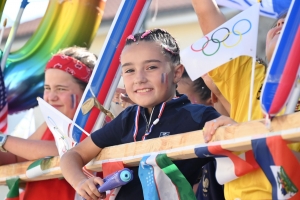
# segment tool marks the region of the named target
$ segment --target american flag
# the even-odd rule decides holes
[[[6,133],[7,131],[7,120],[8,110],[7,97],[5,87],[3,75],[1,68],[0,71],[0,130],[2,133]]]

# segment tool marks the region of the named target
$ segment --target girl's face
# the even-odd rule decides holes
[[[183,66],[181,65],[174,67],[171,63],[169,58],[161,53],[162,51],[161,47],[155,42],[138,41],[138,43],[134,43],[125,47],[122,52],[121,56],[122,74],[126,91],[131,100],[137,104],[148,109],[149,111],[156,105],[162,102],[170,100],[175,96],[175,89],[176,83],[180,80],[183,70]]]
[[[271,59],[275,48],[282,28],[285,20],[285,18],[282,18],[278,20],[275,27],[272,28],[268,31],[266,39],[266,56],[268,61],[272,60]]]
[[[45,73],[44,96],[44,100],[58,110],[71,119],[73,119],[77,106],[82,96],[83,92],[80,87],[78,83],[76,83],[72,75],[68,74],[68,73],[58,69],[48,69]]]

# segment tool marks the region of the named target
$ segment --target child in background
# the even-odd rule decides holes
[[[53,55],[45,67],[44,100],[72,120],[74,116],[76,109],[91,75],[98,57],[87,51],[87,48],[75,47],[70,47],[64,49]],[[8,152],[0,152],[0,165],[5,165],[19,162],[23,162],[27,160],[35,160],[49,156],[58,156],[58,152],[53,135],[45,122],[27,139],[18,138],[8,135],[6,141],[1,148]],[[67,200],[74,200],[75,194],[75,190],[63,179],[52,179],[40,181],[28,182],[27,181],[25,191],[19,196],[26,200],[50,200],[54,199]]]
[[[201,104],[205,105],[212,106],[213,104],[211,100],[211,92],[209,88],[206,85],[201,77],[193,81],[191,80],[186,71],[187,70],[184,70],[181,80],[179,81],[177,85],[178,85],[177,90],[180,94],[184,94],[188,97],[192,104]]]
[[[229,116],[229,115],[226,109],[218,98],[216,94],[212,93],[204,81],[202,77],[199,78],[194,81],[191,80],[186,71],[185,69],[184,71],[181,79],[178,83],[177,91],[181,94],[183,94],[187,95],[192,104],[201,104],[209,106],[213,106],[220,114],[227,116]],[[212,84],[209,85],[213,85],[213,82]]]
[[[238,122],[243,122],[248,121],[248,109],[250,89],[250,80],[252,68],[252,58],[248,56],[240,56],[228,62],[209,72],[203,79],[212,92],[218,94],[218,97],[226,99],[230,106],[223,105],[229,109],[229,113],[231,118]],[[272,187],[262,170],[258,169],[226,184],[224,190],[226,199],[272,199],[271,190],[272,192]],[[192,0],[193,6],[197,15],[200,26],[204,35],[207,34],[225,22],[226,20],[214,0]],[[252,116],[251,120],[263,119],[263,113],[260,104],[260,94],[263,83],[265,79],[266,68],[260,60],[255,65],[255,71],[254,86],[252,104]],[[284,17],[278,20],[275,27],[272,27],[269,31],[266,38],[266,56],[268,61],[270,61],[279,37],[279,35],[284,23]],[[205,127],[204,136],[207,142],[211,139],[217,127],[220,126],[219,121],[215,122],[208,122]],[[300,146],[297,142],[289,145],[291,149],[298,151],[300,150]],[[213,87],[210,83],[214,83],[217,87]]]
[[[102,128],[93,133],[87,138],[62,156],[60,163],[63,175],[82,197],[86,199],[94,199],[103,198],[105,194],[100,194],[96,188],[96,184],[103,185],[102,179],[98,177],[88,178],[82,173],[82,167],[99,154],[103,148],[111,146],[176,134],[202,129],[206,121],[214,119],[220,116],[212,107],[207,107],[203,105],[191,104],[185,95],[176,96],[176,85],[180,80],[184,69],[180,61],[179,48],[174,38],[166,31],[159,29],[155,29],[132,35],[128,37],[120,58],[122,69],[122,74],[126,91],[130,99],[137,104],[127,108],[112,121]],[[174,162],[191,185],[195,183],[202,166],[209,161],[201,159],[188,159]],[[126,185],[121,188],[116,199],[143,199],[142,187],[137,174],[138,167],[133,167],[134,179]],[[227,123],[232,123],[229,118]]]

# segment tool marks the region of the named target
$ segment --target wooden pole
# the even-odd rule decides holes
[[[87,164],[87,169],[95,171],[101,171],[103,162],[122,160],[126,166],[137,166],[140,160],[144,155],[156,152],[166,153],[172,160],[195,158],[197,157],[194,152],[195,145],[206,145],[203,139],[202,130],[153,139],[104,148],[102,151],[94,160]],[[295,113],[274,118],[271,123],[271,130],[268,130],[264,124],[264,120],[251,121],[230,126],[218,128],[218,129],[212,141],[219,141],[223,148],[233,151],[245,151],[251,149],[251,137],[262,137],[269,135],[281,134],[284,139],[290,142],[300,142],[300,112]],[[19,176],[22,181],[34,181],[62,177],[62,176],[59,166],[59,157],[53,157],[44,175],[30,179],[25,176],[27,167],[33,162],[27,162],[2,166],[0,168],[0,185],[4,185],[7,178]],[[211,145],[214,143],[208,143]]]

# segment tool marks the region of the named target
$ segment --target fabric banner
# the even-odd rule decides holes
[[[141,159],[139,167],[139,177],[142,184],[144,197],[145,200],[166,200],[173,199],[171,200],[182,199],[192,199],[190,200],[196,199],[192,188],[189,183],[179,170],[175,164],[164,154],[153,154],[145,156]]]
[[[287,142],[283,140],[281,136],[271,136],[273,137],[261,138],[252,140],[252,147],[256,160],[272,185],[272,199],[300,199],[299,188],[300,190],[300,166],[299,162],[287,145]]]
[[[9,189],[9,192],[8,192],[6,200],[19,200],[19,179],[20,181],[19,177],[14,177],[16,178],[13,178],[6,180],[6,183]]]
[[[216,160],[216,178],[219,184],[224,184],[228,182],[236,179],[246,174],[259,168],[258,164],[256,162],[252,151],[248,151],[239,155],[234,154],[233,152],[223,149],[220,144],[214,144],[216,145],[200,146],[195,148],[195,154],[200,158],[214,157]]]
[[[191,79],[194,80],[223,64],[228,62],[242,55],[247,55],[252,57],[256,57],[256,42],[252,41],[257,41],[259,14],[259,5],[258,3],[237,15],[214,30],[193,44],[182,51],[181,54],[182,63],[187,71]]]

